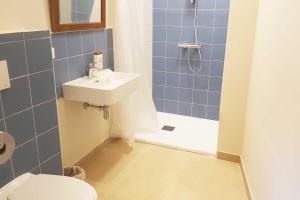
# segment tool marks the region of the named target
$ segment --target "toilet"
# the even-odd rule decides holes
[[[43,175],[45,174],[34,175],[30,173],[26,173],[18,177],[0,189],[0,200],[97,200],[97,194],[94,188],[85,182],[78,179],[69,177],[52,175]]]

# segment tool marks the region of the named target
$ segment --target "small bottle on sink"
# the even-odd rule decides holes
[[[94,67],[100,69],[98,70],[103,70],[103,53],[99,51],[95,51],[94,54]]]

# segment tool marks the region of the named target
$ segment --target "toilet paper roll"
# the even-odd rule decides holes
[[[9,134],[8,133],[4,133],[0,131],[0,165],[6,163],[11,157],[14,151],[15,147],[15,141],[13,137]]]

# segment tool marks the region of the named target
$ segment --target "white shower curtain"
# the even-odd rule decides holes
[[[134,141],[134,134],[141,131],[144,132],[156,132],[158,129],[158,124],[156,110],[152,98],[152,0],[113,0],[112,6],[113,8],[113,20],[112,20],[114,43],[114,65],[115,71],[134,73],[141,74],[140,88],[139,90],[112,107],[112,124],[111,137],[119,137]]]

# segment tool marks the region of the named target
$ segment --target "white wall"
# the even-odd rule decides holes
[[[72,166],[87,155],[90,152],[103,142],[109,137],[111,122],[110,120],[107,121],[103,119],[102,112],[95,110],[87,110],[83,109],[82,103],[66,101],[62,97],[58,102],[58,110],[60,129],[60,137],[63,166]]]
[[[12,32],[17,31],[23,29],[31,29],[44,30],[49,29],[50,25],[49,9],[48,0],[23,0],[25,1],[19,0],[0,0],[0,32]]]
[[[300,11],[300,0],[260,0],[257,29],[253,61],[250,83],[245,128],[244,146],[242,156],[254,199],[259,200],[300,200],[300,81]]]
[[[231,0],[229,21],[226,54],[224,70],[222,93],[221,102],[218,151],[238,155],[240,154],[244,128],[244,119],[245,113],[249,79],[249,74],[251,65],[254,40],[255,35],[258,0]]]
[[[46,30],[51,29],[49,6],[49,0],[0,0],[0,33],[15,32],[21,31],[24,29],[42,30]],[[107,8],[107,27],[111,27],[111,19],[112,15],[111,10],[111,0],[106,0]]]

